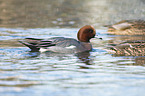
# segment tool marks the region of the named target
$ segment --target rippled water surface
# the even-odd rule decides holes
[[[31,50],[21,45],[16,41],[30,35],[34,37],[41,37],[45,38],[46,37],[57,36],[76,37],[77,29],[67,29],[63,28],[59,29],[45,28],[28,29],[16,28],[0,28],[0,31],[4,34],[1,36],[0,59],[1,57],[0,64],[0,74],[1,72],[0,81],[0,94],[3,96],[16,96],[20,94],[20,92],[22,96],[30,95],[31,94],[40,96],[44,95],[59,96],[87,96],[89,95],[94,96],[99,95],[97,96],[108,95],[117,95],[121,96],[129,93],[129,96],[138,96],[144,94],[145,84],[145,69],[144,65],[140,61],[138,64],[138,58],[144,58],[142,57],[133,57],[129,56],[127,57],[123,56],[119,57],[115,57],[111,54],[104,50],[104,44],[113,37],[108,35],[102,34],[105,30],[97,30],[99,35],[104,38],[102,40],[93,39],[92,42],[94,47],[92,52],[86,52],[79,54],[61,54],[46,52],[48,53],[42,53],[28,52]]]
[[[43,96],[145,96],[145,56],[116,56],[109,53],[106,47],[108,43],[112,41],[116,42],[120,42],[124,40],[145,40],[144,36],[122,36],[110,35],[106,34],[107,29],[101,26],[109,23],[110,22],[118,21],[122,18],[128,19],[139,18],[139,17],[136,13],[140,13],[140,18],[144,18],[145,16],[143,7],[145,2],[142,0],[132,0],[132,2],[121,0],[121,6],[118,0],[101,0],[103,1],[95,0],[84,0],[84,5],[82,5],[81,0],[71,0],[60,0],[60,2],[56,2],[57,0],[52,1],[50,0],[43,0],[46,1],[41,3],[37,0],[33,3],[26,2],[23,2],[26,0],[14,0],[18,2],[15,2],[13,0],[1,0],[0,5],[3,10],[0,10],[2,14],[0,18],[0,85],[0,96]],[[26,47],[20,44],[17,40],[23,39],[27,37],[44,38],[52,37],[57,36],[62,36],[76,38],[79,27],[88,24],[94,25],[97,33],[104,40],[92,39],[91,41],[94,49],[90,52],[86,52],[77,54],[63,54],[48,52],[44,53],[32,52]],[[51,8],[56,11],[53,12],[49,9],[42,11],[43,7]],[[16,5],[20,6],[19,3],[23,5],[19,8],[15,8]],[[28,4],[32,4],[33,8],[29,9],[30,5]],[[122,12],[122,8],[127,8]],[[108,7],[111,3],[112,8]],[[46,22],[48,19],[48,16],[50,21]],[[76,6],[76,1],[79,1]],[[39,5],[38,8],[34,5]],[[116,8],[119,8],[118,13]],[[134,7],[136,10],[132,11]],[[8,1],[13,1],[13,2],[6,2]],[[133,5],[129,7],[132,3]],[[124,5],[126,7],[121,7]],[[52,14],[47,14],[50,12]],[[70,8],[67,6],[70,5]],[[128,11],[129,13],[125,13]],[[41,17],[41,13],[43,14]],[[100,5],[97,7],[95,6]]]

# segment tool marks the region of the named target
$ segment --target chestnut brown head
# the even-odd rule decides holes
[[[78,32],[77,36],[79,41],[84,42],[90,42],[90,39],[95,37],[96,33],[96,32],[93,26],[89,25],[87,25],[81,28],[80,29]]]

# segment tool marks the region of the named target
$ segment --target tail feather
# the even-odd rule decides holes
[[[19,40],[19,42],[28,47],[31,49],[31,52],[37,52],[41,49],[39,48],[46,48],[57,45],[55,43],[51,43],[53,42],[48,40],[43,39],[31,38],[25,38],[25,40]]]
[[[31,49],[31,52],[38,52],[40,48],[39,48],[34,44],[29,43],[21,41],[19,41],[19,42],[28,47]]]

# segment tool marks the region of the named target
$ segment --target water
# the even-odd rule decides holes
[[[142,57],[130,57],[132,56],[124,57],[126,56],[115,57],[111,54],[106,51],[104,46],[106,41],[111,39],[112,35],[110,37],[105,34],[101,34],[104,30],[97,30],[100,34],[100,36],[105,40],[100,40],[94,39],[92,40],[93,46],[93,51],[80,54],[59,54],[47,52],[48,53],[39,53],[35,52],[31,53],[29,49],[23,46],[19,45],[20,44],[16,41],[25,37],[33,36],[38,38],[42,37],[44,38],[54,36],[58,36],[75,37],[78,29],[70,28],[71,29],[61,28],[62,29],[42,28],[25,29],[19,28],[0,28],[0,29],[3,34],[1,37],[2,44],[0,50],[0,59],[1,57],[0,66],[0,70],[1,74],[0,79],[0,92],[2,96],[19,96],[20,93],[23,96],[29,95],[31,94],[39,96],[45,95],[60,96],[86,96],[90,95],[94,96],[107,95],[111,96],[120,95],[120,96],[128,94],[128,96],[137,96],[144,94],[145,84],[145,69],[144,65],[140,63],[138,65],[136,59]],[[62,32],[64,34],[58,34]],[[46,34],[52,34],[47,36]]]
[[[125,40],[145,40],[144,36],[122,36],[110,35],[106,34],[107,29],[101,26],[105,24],[109,24],[119,20],[129,18],[129,19],[138,18],[140,13],[140,19],[145,17],[143,8],[144,4],[144,0],[132,0],[132,2],[121,0],[123,1],[118,2],[118,0],[84,0],[84,5],[81,4],[81,0],[77,0],[78,1],[76,6],[76,1],[72,1],[60,0],[60,2],[55,1],[44,0],[44,2],[37,1],[33,3],[34,4],[22,1],[24,0],[9,2],[5,0],[1,0],[0,4],[4,6],[0,6],[4,10],[2,11],[7,13],[2,13],[0,23],[0,90],[0,96],[30,96],[28,95],[37,96],[144,96],[145,86],[145,56],[116,56],[107,52],[106,47],[109,42],[121,42]],[[98,35],[103,38],[103,40],[93,39],[91,41],[93,45],[93,50],[90,52],[86,52],[79,54],[63,54],[47,52],[45,53],[32,52],[26,47],[20,44],[17,40],[23,39],[27,37],[44,38],[59,36],[69,37],[76,38],[77,32],[81,26],[86,24],[90,24],[94,26]],[[57,9],[53,12],[48,9],[52,15],[48,15],[46,9],[42,10],[44,6],[45,7]],[[12,10],[17,8],[13,5],[23,6],[20,9]],[[48,18],[44,18],[46,14],[50,17],[47,23]],[[32,9],[26,8],[31,5],[33,5]],[[122,13],[121,8],[127,8]],[[68,3],[72,4],[70,9],[69,9]],[[138,11],[131,11],[134,7]],[[119,12],[114,10],[116,10],[115,7],[119,8]],[[108,9],[107,13],[101,13]],[[126,6],[133,4],[130,8]],[[39,5],[40,8],[38,8],[34,5]],[[69,17],[66,17],[66,13],[68,13]],[[98,12],[98,15],[95,15],[95,12]],[[129,12],[127,16],[124,13]],[[70,11],[73,7],[74,11]],[[111,3],[112,7],[109,7]],[[5,15],[9,13],[11,15]],[[9,5],[11,7],[6,7]],[[98,6],[96,9],[96,4]],[[93,12],[89,10],[90,8]],[[43,19],[38,19],[40,17]],[[39,14],[42,13],[42,16]],[[121,7],[124,5],[125,7]],[[112,16],[112,12],[114,15]],[[35,18],[35,16],[39,16]]]

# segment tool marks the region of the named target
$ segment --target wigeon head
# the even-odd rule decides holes
[[[90,39],[95,37],[96,33],[96,32],[93,26],[89,25],[85,25],[87,26],[84,26],[81,28],[80,29],[78,32],[77,36],[79,41],[82,42],[90,42]]]

